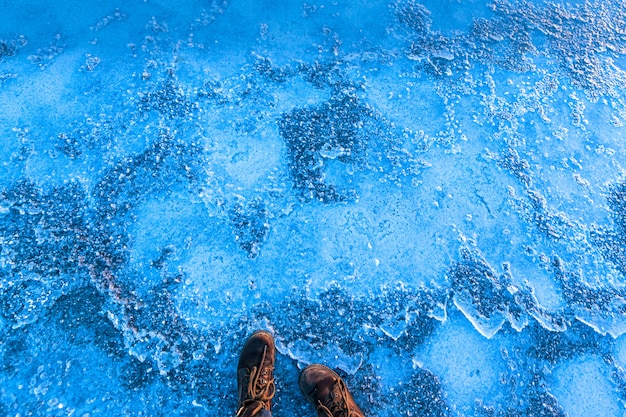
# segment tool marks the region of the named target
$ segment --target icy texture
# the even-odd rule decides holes
[[[622,416],[626,410],[626,145],[626,1],[603,0],[556,3],[545,1],[413,0],[320,2],[205,0],[124,2],[25,1],[0,7],[0,416],[196,416],[233,414],[236,403],[235,369],[241,344],[254,329],[270,329],[278,348],[275,416],[314,415],[297,388],[298,370],[312,362],[326,363],[344,376],[358,403],[371,416]]]

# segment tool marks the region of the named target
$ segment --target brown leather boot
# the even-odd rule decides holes
[[[239,360],[237,372],[238,392],[238,406],[237,417],[252,417],[263,409],[271,411],[271,403],[275,393],[275,387],[273,374],[275,359],[275,345],[272,335],[265,331],[257,331],[250,336],[242,349]]]
[[[319,417],[364,417],[363,413],[354,401],[345,384],[341,377],[331,369],[323,365],[315,364],[306,367],[301,373],[299,379],[300,389],[309,402],[315,407]]]

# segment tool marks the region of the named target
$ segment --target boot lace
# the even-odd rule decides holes
[[[271,368],[263,365],[265,361],[267,352],[267,347],[265,347],[260,363],[260,368],[255,366],[250,369],[245,368],[240,370],[244,375],[245,380],[239,387],[239,398],[243,400],[236,416],[241,417],[253,416],[263,408],[270,409],[269,403],[275,395],[275,386]]]
[[[335,383],[332,390],[330,392],[328,399],[323,403],[319,399],[316,407],[319,417],[364,417],[359,413],[349,407],[348,391],[343,380],[339,379]]]

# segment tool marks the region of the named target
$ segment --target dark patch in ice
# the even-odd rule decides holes
[[[495,272],[478,251],[467,248],[461,248],[461,260],[451,267],[450,273],[454,303],[471,322],[480,333],[489,338],[501,329],[506,321],[515,329],[520,331],[527,326],[531,317],[538,321],[541,325],[553,331],[565,331],[567,324],[565,317],[560,314],[551,312],[541,306],[534,294],[532,287],[526,283],[522,285],[517,285],[513,283],[508,264],[503,265],[504,273],[499,275]]]
[[[197,107],[196,103],[190,100],[185,92],[177,81],[174,70],[168,69],[165,79],[158,83],[153,85],[151,90],[140,94],[139,108],[140,112],[156,111],[166,116],[171,119],[178,118],[183,118],[191,114]]]
[[[249,201],[243,200],[237,201],[229,211],[229,216],[234,228],[235,239],[240,248],[247,252],[249,257],[254,258],[259,254],[260,246],[264,241],[269,230],[268,217],[268,213],[264,202],[260,198],[256,198]]]
[[[199,146],[186,143],[173,137],[169,131],[163,131],[146,150],[137,155],[126,158],[107,171],[102,179],[95,188],[94,195],[98,202],[98,214],[109,219],[125,215],[129,209],[144,201],[146,197],[152,193],[167,192],[176,184],[182,180],[194,185],[201,175],[200,162],[201,150]]]
[[[27,43],[26,39],[22,36],[13,39],[7,40],[0,39],[0,63],[6,57],[11,57],[16,56],[20,48],[24,47]],[[0,84],[2,79],[3,74],[0,74]]]
[[[573,241],[577,240],[580,229],[577,224],[570,220],[565,213],[552,210],[548,205],[545,196],[538,190],[529,188],[524,191],[528,199],[523,199],[519,198],[510,200],[513,207],[520,212],[523,218],[530,223],[534,224],[540,232],[550,239],[563,240],[569,239]]]
[[[623,288],[611,286],[601,282],[589,283],[584,281],[580,271],[569,267],[559,258],[555,256],[553,262],[554,273],[556,281],[571,310],[571,314],[578,320],[590,326],[597,332],[603,335],[608,333],[616,337],[626,332],[626,322],[624,318],[626,314],[626,292]]]
[[[366,145],[358,134],[365,118],[371,116],[371,112],[354,94],[338,94],[319,106],[296,109],[283,115],[278,122],[281,135],[287,144],[288,166],[296,191],[305,201],[314,199],[326,203],[355,200],[356,191],[338,189],[334,184],[328,184],[324,178],[324,165],[326,158],[336,159],[346,164],[353,164]]]
[[[498,166],[511,172],[525,187],[530,187],[532,178],[528,161],[520,157],[519,153],[514,148],[508,147],[503,153],[503,155],[497,159]]]
[[[381,383],[380,378],[377,374],[373,365],[366,363],[360,369],[357,374],[352,375],[346,374],[340,370],[337,371],[345,381],[356,402],[363,411],[372,410],[371,415],[378,409],[383,408],[385,403],[388,403],[384,399],[386,395]]]
[[[316,61],[312,64],[306,63],[302,63],[299,65],[298,72],[303,75],[304,80],[310,83],[315,87],[321,89],[327,87],[336,88],[349,81],[342,75],[339,66],[340,62],[336,61]]]
[[[130,357],[127,363],[121,367],[119,378],[121,384],[128,390],[140,390],[145,388],[149,384],[153,382],[158,374],[158,372],[149,360],[140,361],[134,357]]]
[[[382,294],[365,298],[354,298],[339,286],[332,286],[315,298],[310,298],[304,293],[292,295],[279,305],[273,306],[262,304],[254,307],[255,314],[268,320],[280,336],[284,352],[303,364],[312,363],[322,351],[335,352],[336,366],[349,373],[354,373],[360,369],[361,362],[358,358],[364,358],[370,349],[377,345],[384,345],[394,349],[399,353],[413,350],[416,346],[421,345],[436,328],[432,312],[445,303],[446,292],[403,288],[385,290]]]
[[[219,104],[223,104],[228,101],[224,94],[223,87],[221,83],[217,81],[212,80],[208,80],[203,82],[202,86],[197,90],[197,94],[199,98],[203,98],[211,100],[217,100]]]
[[[258,56],[254,65],[255,70],[269,80],[277,83],[281,83],[290,78],[298,76],[318,89],[327,89],[331,91],[333,95],[347,94],[363,88],[364,84],[362,80],[356,79],[347,75],[346,69],[351,65],[350,60],[345,59],[340,56],[334,56],[328,59],[317,59],[312,62],[300,61],[292,65],[288,64],[281,67],[275,66],[270,59]]]
[[[274,66],[271,60],[268,58],[257,55],[253,66],[256,71],[263,76],[268,80],[275,83],[283,83],[294,75],[295,71],[290,68],[289,66],[279,67]]]
[[[178,283],[175,277],[172,281],[166,280],[149,291],[138,299],[134,307],[135,311],[126,311],[130,325],[139,329],[148,329],[158,338],[155,342],[163,354],[163,368],[170,367],[176,367],[185,353],[189,341],[188,336],[192,333],[182,321],[178,318],[178,314],[173,301],[171,292]]]
[[[43,306],[47,304],[52,296],[52,291],[46,284],[34,279],[19,279],[11,280],[7,279],[7,282],[0,291],[0,317],[4,318],[13,327],[19,327],[33,322],[38,319]]]
[[[528,397],[529,397],[527,409],[521,413],[512,415],[540,417],[566,417],[567,415],[559,404],[556,398],[549,392],[543,379],[539,374],[535,374],[529,384],[526,390]]]
[[[8,56],[14,56],[17,52],[17,47],[13,43],[2,40],[0,40],[0,61],[3,57]]]
[[[62,133],[57,136],[57,143],[55,143],[55,148],[59,150],[64,154],[70,158],[73,159],[81,155],[83,152],[81,148],[81,143],[75,138],[64,133]]]
[[[615,226],[614,230],[596,227],[592,229],[591,234],[592,241],[599,247],[605,257],[615,264],[622,274],[626,274],[626,181],[619,181],[610,186],[607,198],[608,205],[610,209]]]
[[[124,343],[120,332],[115,329],[107,317],[104,309],[105,297],[91,286],[86,286],[62,295],[58,298],[50,310],[49,315],[52,322],[56,321],[59,327],[64,333],[66,341],[75,345],[93,343],[109,355],[117,357],[123,357],[125,353]]]
[[[160,253],[158,257],[150,262],[151,266],[157,269],[161,269],[166,266],[169,259],[172,258],[176,251],[175,247],[169,246],[159,250]]]
[[[13,378],[23,364],[28,351],[28,345],[25,340],[27,331],[23,328],[21,329],[7,331],[3,336],[4,340],[0,347],[0,370],[7,373],[11,377]]]
[[[159,250],[159,255],[157,258],[150,261],[150,266],[157,269],[163,269],[167,264],[169,260],[175,257],[176,248],[172,246],[168,246]]]
[[[418,368],[416,372],[411,376],[410,380],[403,383],[405,389],[401,390],[398,394],[399,398],[398,410],[401,416],[445,417],[452,415],[451,411],[446,401],[444,392],[438,377],[431,372],[422,368]]]
[[[57,135],[53,142],[55,149],[59,151],[69,158],[74,159],[81,157],[90,151],[95,152],[105,152],[114,143],[127,134],[128,124],[127,116],[123,113],[118,113],[111,117],[104,113],[92,118],[88,113],[83,120],[76,120],[69,122],[61,129],[50,133]]]
[[[488,319],[497,314],[504,314],[508,306],[512,304],[512,296],[506,289],[507,285],[506,278],[498,276],[484,260],[480,257],[475,256],[468,248],[461,251],[461,262],[453,266],[450,273],[452,281],[452,288],[456,294],[467,294],[475,307],[478,313]]]
[[[82,186],[76,182],[44,192],[31,181],[23,180],[16,183],[11,187],[2,191],[0,195],[0,202],[8,210],[0,215],[0,228],[3,238],[2,255],[12,260],[11,272],[18,276],[30,272],[47,276],[54,276],[75,272],[80,268],[81,255],[88,250],[88,236],[92,233],[86,217],[89,210],[84,203],[86,194]]]
[[[2,242],[1,252],[4,260],[1,274],[7,278],[0,291],[0,303],[2,303],[2,316],[14,327],[22,326],[36,321],[47,306],[51,305],[63,292],[86,281],[84,275],[86,271],[83,262],[93,248],[90,242],[93,231],[88,220],[90,210],[85,203],[86,193],[82,186],[75,181],[61,187],[55,187],[45,192],[29,180],[21,180],[1,192],[0,200],[5,210],[0,216],[0,227]]]
[[[553,364],[565,359],[572,358],[586,353],[605,354],[608,346],[607,339],[599,334],[591,328],[579,322],[573,321],[567,332],[553,332],[534,324],[530,329],[530,333],[534,343],[528,348],[528,353],[530,357],[544,360]]]
[[[590,234],[592,241],[600,250],[605,258],[614,264],[622,274],[626,274],[626,242],[625,235],[620,232],[604,228],[593,228]]]
[[[304,341],[308,344],[303,348],[297,346],[297,351],[307,351],[312,354],[316,350],[323,351],[330,344],[334,344],[342,349],[349,357],[364,353],[367,347],[354,339],[360,329],[367,314],[367,306],[349,295],[343,290],[337,287],[332,287],[329,291],[322,293],[318,299],[310,299],[303,293],[290,297],[279,305],[274,307],[261,305],[254,307],[258,314],[267,318],[281,336],[285,346],[290,347],[295,343]]]
[[[599,285],[595,287],[583,281],[579,272],[567,270],[563,262],[557,257],[554,258],[555,277],[562,291],[563,295],[570,304],[575,304],[583,307],[587,310],[593,310],[604,311],[617,309],[616,313],[621,314],[626,313],[626,301],[624,297],[626,293],[617,288],[608,287],[608,288]]]

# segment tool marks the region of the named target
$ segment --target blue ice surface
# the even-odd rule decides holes
[[[368,416],[622,416],[626,409],[626,72],[626,1],[398,0],[379,1],[105,0],[96,2],[21,0],[0,5],[0,416],[196,416],[233,414],[236,406],[236,363],[243,341],[254,329],[270,329],[278,342],[274,416],[314,415],[297,388],[298,369],[314,361],[328,364],[341,374]]]

